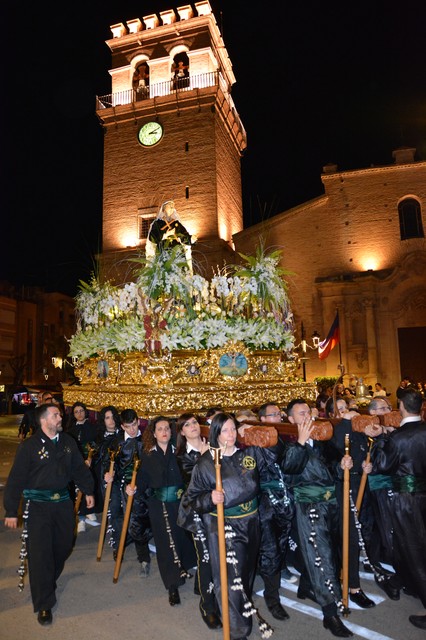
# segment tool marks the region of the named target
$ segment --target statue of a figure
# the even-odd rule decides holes
[[[146,256],[150,258],[154,256],[156,251],[174,247],[180,243],[185,250],[185,254],[190,270],[192,271],[191,247],[195,242],[195,238],[191,236],[179,219],[173,199],[164,202],[161,206],[157,216],[151,225],[148,233],[146,245]]]

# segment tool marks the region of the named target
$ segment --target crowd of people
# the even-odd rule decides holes
[[[263,638],[271,636],[272,628],[253,603],[253,587],[256,574],[263,580],[265,605],[273,618],[282,622],[290,617],[280,599],[281,579],[299,580],[297,598],[314,600],[322,609],[323,626],[338,638],[354,635],[341,619],[351,601],[365,610],[376,606],[361,588],[360,567],[374,574],[375,582],[391,600],[399,600],[401,590],[419,599],[426,610],[426,425],[422,412],[423,394],[409,384],[398,390],[399,425],[369,423],[362,431],[354,427],[359,412],[343,389],[331,396],[319,394],[315,404],[294,397],[285,408],[272,401],[231,414],[221,407],[212,407],[202,416],[186,412],[175,418],[160,415],[150,420],[143,419],[130,407],[120,412],[113,406],[105,406],[93,417],[81,401],[66,410],[48,393],[41,396],[25,435],[20,429],[21,442],[4,491],[5,526],[17,529],[22,504],[25,531],[23,556],[27,558],[34,611],[41,626],[51,624],[57,581],[78,535],[83,535],[87,524],[98,527],[105,512],[109,516],[106,535],[115,563],[122,562],[127,545],[134,544],[141,578],[149,579],[151,562],[150,542],[154,544],[159,572],[171,606],[180,605],[179,587],[190,579],[199,598],[199,610],[205,624],[213,630],[229,624],[230,640],[247,640],[255,620]],[[344,480],[350,478],[348,593],[342,591]],[[248,445],[245,441],[254,420],[259,431],[276,424],[279,435],[273,442]],[[393,411],[387,396],[381,393],[371,398],[368,415],[380,417]],[[314,435],[319,415],[333,424],[331,436],[324,440]],[[426,613],[409,617],[410,624],[426,630]],[[356,502],[364,479],[362,503]]]

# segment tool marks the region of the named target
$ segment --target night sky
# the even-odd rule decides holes
[[[354,169],[392,163],[392,150],[403,145],[417,148],[416,160],[426,160],[426,2],[409,2],[293,2],[278,0],[256,3],[240,0],[210,1],[232,62],[237,81],[231,93],[248,135],[248,147],[242,160],[244,219],[247,226],[322,194],[321,167],[332,161],[341,169]],[[88,280],[95,266],[94,256],[101,247],[103,133],[95,113],[95,96],[110,93],[110,52],[104,41],[111,37],[110,25],[184,4],[168,2],[101,2],[97,0],[75,0],[64,7],[45,3],[13,3],[14,7],[2,8],[2,24],[7,27],[9,45],[2,50],[1,135],[2,244],[0,277],[19,285],[38,285],[75,296],[79,279]]]

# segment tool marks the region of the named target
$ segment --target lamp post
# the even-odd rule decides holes
[[[306,382],[306,360],[309,359],[306,355],[308,348],[314,350],[318,349],[319,344],[320,340],[320,335],[316,330],[312,335],[312,340],[313,346],[307,343],[305,335],[305,331],[303,321],[301,324],[301,341],[295,348],[301,347],[303,355],[300,359],[302,362],[302,369],[303,381]]]

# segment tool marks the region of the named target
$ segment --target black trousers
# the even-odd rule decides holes
[[[65,562],[73,549],[75,521],[73,504],[71,500],[60,502],[42,502],[30,501],[27,527],[28,531],[27,547],[28,557],[29,579],[34,611],[47,610],[52,608],[56,602],[56,583],[63,570]]]

